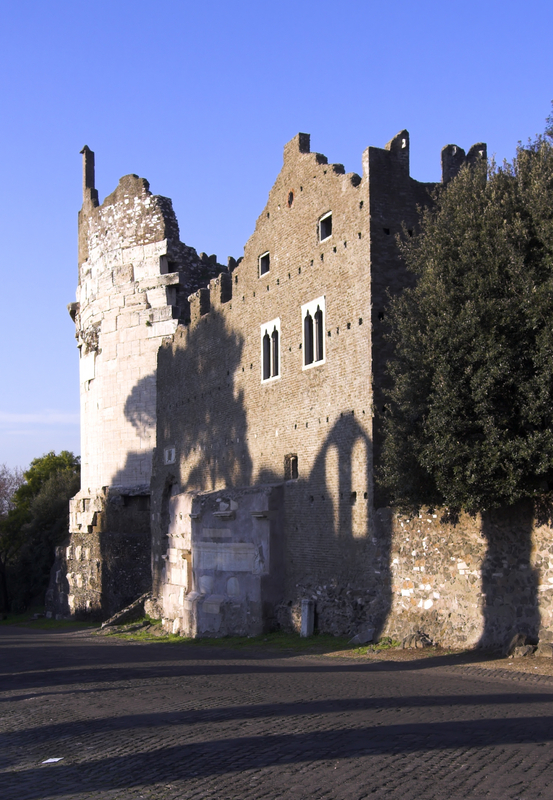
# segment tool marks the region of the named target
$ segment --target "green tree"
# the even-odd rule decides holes
[[[8,605],[8,601],[6,577],[6,559],[7,553],[2,550],[2,541],[1,526],[8,514],[14,507],[14,503],[13,498],[16,491],[22,484],[24,479],[22,470],[18,468],[10,468],[5,464],[0,465],[0,610],[7,609]]]
[[[384,419],[385,439],[380,479],[393,502],[408,508],[425,504],[477,511],[544,494],[553,487],[553,118],[544,135],[519,148],[513,161],[500,167],[467,167],[437,195],[434,207],[422,213],[420,234],[400,246],[408,267],[417,275],[417,284],[391,302],[391,337],[396,357],[387,367],[391,382]]]
[[[28,470],[23,473],[23,480],[11,495],[10,505],[0,522],[0,601],[7,611],[12,606],[19,610],[23,608],[46,587],[49,573],[54,557],[54,547],[66,537],[68,525],[68,501],[79,489],[80,473],[79,458],[67,451],[63,451],[58,455],[52,452],[33,460]]]

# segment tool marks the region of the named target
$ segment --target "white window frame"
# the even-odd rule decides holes
[[[327,236],[323,238],[322,233],[322,223],[327,219],[332,216],[332,211],[329,211],[323,215],[319,219],[318,225],[319,235],[319,242],[325,241],[332,237],[332,232]]]
[[[281,376],[281,323],[280,318],[276,318],[260,326],[260,370],[261,382],[265,384],[278,380]],[[272,342],[272,334],[276,329],[278,336],[278,351],[277,355],[278,361],[278,371],[275,375],[271,374],[266,378],[264,378],[264,337],[266,333],[269,337],[270,343],[270,374],[274,369]]]
[[[270,272],[270,251],[266,251],[258,256],[258,277],[260,278],[266,275]],[[265,272],[261,272],[261,261],[266,257],[268,258],[269,266]]]
[[[326,363],[326,338],[325,334],[326,324],[326,307],[325,296],[322,296],[301,306],[302,339],[303,361],[302,369],[304,370],[319,366]],[[305,322],[308,313],[313,318],[313,346],[314,350],[313,355],[313,361],[306,365],[306,355]],[[322,336],[321,340],[322,346],[322,358],[315,361],[316,347],[315,313],[320,309],[322,313]]]

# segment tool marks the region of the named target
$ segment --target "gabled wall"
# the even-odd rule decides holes
[[[387,304],[386,288],[396,290],[406,282],[394,239],[405,217],[413,227],[417,220],[416,203],[428,200],[428,188],[410,179],[408,172],[408,133],[403,131],[383,150],[369,148],[363,156],[363,175],[346,174],[342,165],[328,164],[326,157],[310,151],[308,134],[299,134],[284,148],[284,163],[238,266],[189,298],[191,321],[163,343],[158,359],[158,429],[152,489],[152,516],[154,592],[163,592],[168,520],[163,504],[169,492],[195,491],[210,492],[281,482],[283,486],[285,571],[278,617],[281,625],[296,625],[294,610],[301,596],[315,589],[341,599],[318,603],[320,629],[346,632],[370,613],[382,624],[390,593],[389,540],[375,528],[373,516],[373,414],[374,362],[382,372],[382,358],[374,343],[383,348],[381,326],[375,330],[374,293],[380,310]],[[315,308],[324,307],[324,358],[305,367],[304,310]],[[263,332],[268,322],[279,331],[279,374],[263,381]],[[320,219],[332,212],[332,234],[321,241]],[[269,270],[261,275],[260,257],[269,254]],[[192,570],[190,590],[200,591],[198,578]],[[291,458],[297,459],[297,478],[291,474]]]

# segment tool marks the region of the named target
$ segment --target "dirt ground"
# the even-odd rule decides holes
[[[391,661],[400,662],[417,661],[423,658],[438,659],[443,663],[462,666],[472,665],[489,670],[508,670],[514,672],[547,676],[553,677],[553,658],[531,656],[519,657],[503,657],[477,650],[467,651],[455,651],[432,647],[421,649],[403,649],[394,647],[389,649],[363,653],[358,650],[343,650],[326,655],[330,657],[337,657],[358,658],[365,661]]]

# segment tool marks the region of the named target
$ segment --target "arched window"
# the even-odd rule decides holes
[[[324,341],[323,318],[323,313],[319,305],[314,315],[315,327],[315,361],[318,362],[323,360],[324,356]]]
[[[316,299],[302,306],[303,336],[304,361],[303,369],[314,366],[325,362],[325,296]]]
[[[280,377],[280,319],[278,318],[261,326],[261,380],[266,381]]]
[[[313,363],[313,319],[308,310],[304,318],[304,363],[306,366]]]
[[[263,380],[266,380],[271,377],[271,346],[269,334],[267,332],[263,335],[262,346],[262,372]]]
[[[276,377],[279,373],[279,332],[275,326],[271,335],[271,377]]]

